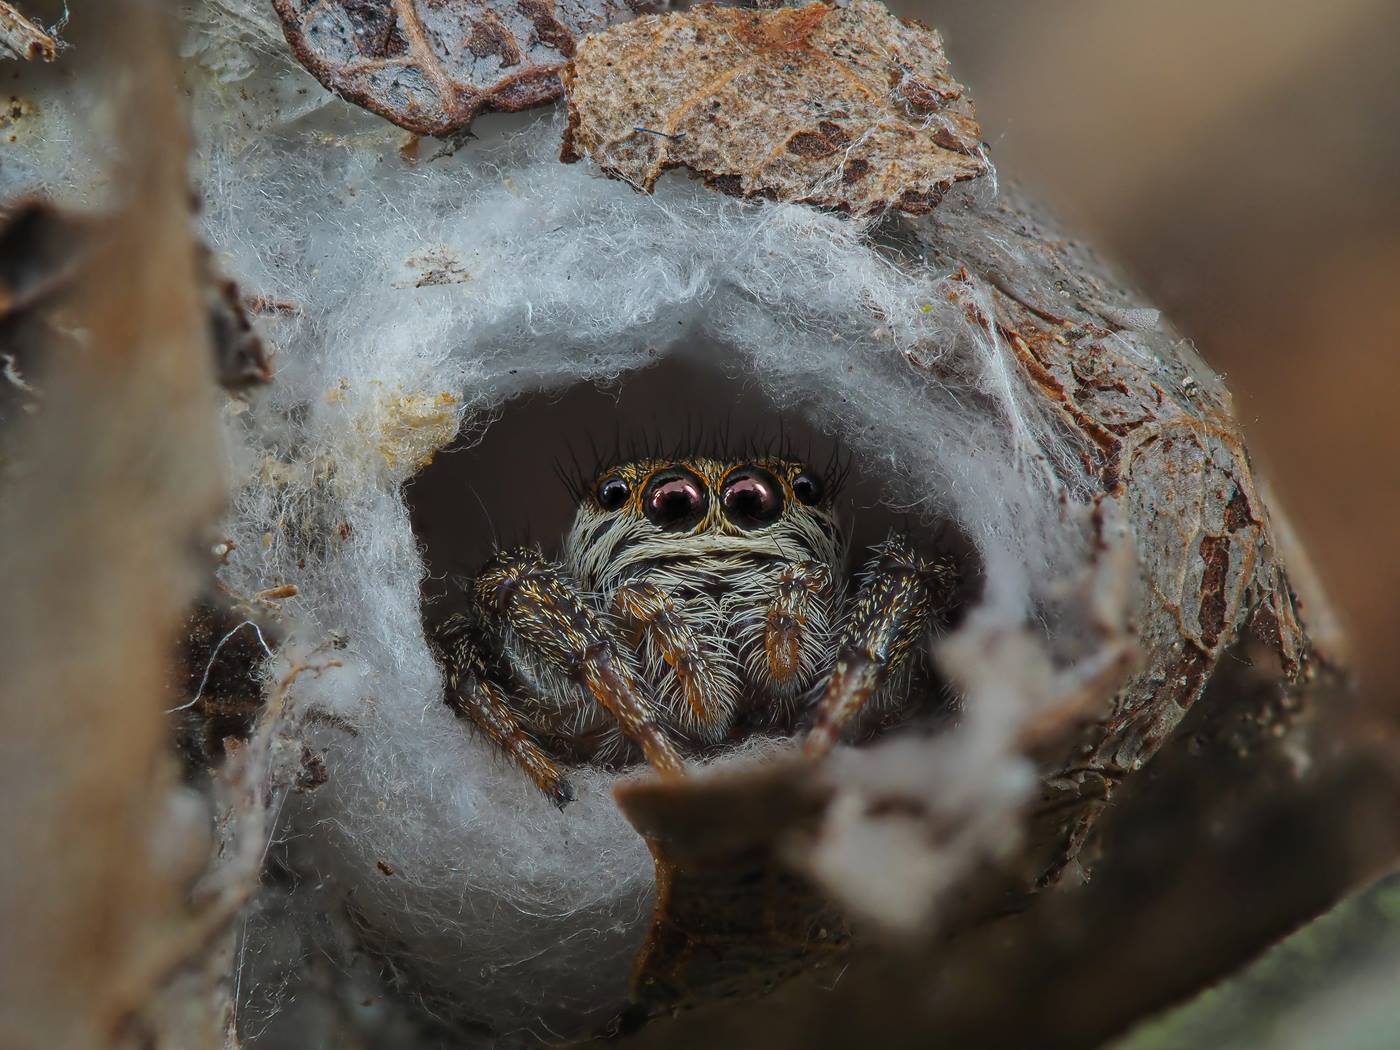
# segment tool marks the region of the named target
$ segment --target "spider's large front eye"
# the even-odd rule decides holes
[[[611,477],[602,482],[597,491],[598,502],[604,510],[614,511],[623,506],[630,494],[630,487],[624,479],[619,477]]]
[[[668,531],[679,531],[693,528],[703,517],[708,505],[708,493],[703,482],[693,474],[684,470],[670,470],[657,475],[648,487],[644,501],[646,518],[653,524]]]
[[[771,474],[760,468],[750,466],[738,469],[730,475],[724,486],[721,499],[726,515],[735,524],[747,530],[772,524],[781,515],[784,500],[780,484]]]

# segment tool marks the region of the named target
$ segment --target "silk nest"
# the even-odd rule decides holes
[[[954,528],[974,552],[980,575],[976,605],[936,657],[965,699],[960,725],[934,741],[897,741],[838,756],[829,774],[852,796],[889,782],[971,816],[947,842],[868,871],[870,851],[904,848],[858,826],[834,832],[813,864],[854,913],[888,924],[919,921],[937,889],[1015,835],[1013,815],[1035,784],[1013,741],[1051,682],[1093,673],[1086,574],[1091,488],[1076,440],[1058,427],[995,332],[975,321],[986,288],[977,272],[959,277],[961,245],[999,237],[994,175],[959,189],[918,226],[938,257],[902,246],[896,220],[857,220],[801,206],[737,201],[673,173],[648,197],[584,164],[559,164],[559,113],[483,120],[475,138],[448,152],[425,140],[406,158],[404,133],[332,96],[292,62],[265,3],[213,0],[186,9],[182,56],[191,94],[202,231],[227,271],[266,306],[258,322],[275,352],[275,381],[225,413],[231,496],[223,585],[239,596],[296,588],[277,604],[285,641],[263,671],[286,698],[279,754],[268,756],[275,882],[244,930],[240,1010],[245,1039],[271,1038],[327,982],[347,1001],[385,992],[461,1030],[524,1043],[590,1031],[619,1004],[654,901],[649,851],[611,802],[612,775],[575,774],[579,800],[559,813],[447,710],[423,630],[422,586],[429,570],[409,506],[410,480],[453,441],[467,460],[512,413],[530,411],[547,428],[551,400],[586,387],[613,396],[676,357],[848,453],[861,477],[878,479],[879,510],[917,529]],[[97,84],[57,81],[27,159],[0,172],[5,195],[31,189],[95,208],[105,195],[75,159]],[[489,545],[494,501],[529,495],[464,490],[451,525],[469,544]],[[323,757],[328,777],[315,791],[293,792],[285,767],[304,745]],[[741,749],[726,762],[761,762],[780,742]],[[334,980],[309,977],[315,957],[333,959]],[[388,1013],[358,1006],[364,1026],[389,1026]],[[914,883],[882,884],[892,866],[910,873]],[[533,530],[548,546],[556,520]],[[602,420],[605,439],[627,421]]]

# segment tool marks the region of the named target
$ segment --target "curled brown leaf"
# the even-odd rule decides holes
[[[560,70],[584,34],[607,25],[629,9],[621,0],[272,0],[296,59],[330,90],[408,130],[425,135],[446,135],[465,130],[480,113],[492,111],[514,112],[561,98]]]

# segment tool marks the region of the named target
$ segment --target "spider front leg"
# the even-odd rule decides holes
[[[902,669],[914,647],[952,603],[958,575],[951,559],[928,560],[919,555],[904,537],[894,536],[877,548],[862,575],[862,582],[843,630],[833,669],[816,712],[816,720],[804,744],[804,753],[814,758],[825,754],[835,746],[846,726],[860,713],[887,682]]]
[[[498,553],[475,580],[474,595],[478,607],[491,626],[514,637],[528,651],[582,685],[618,723],[623,732],[640,747],[647,761],[661,775],[672,776],[683,773],[683,763],[657,720],[649,697],[594,611],[566,584],[564,573],[536,551],[526,548]]]
[[[475,627],[465,615],[455,613],[438,628],[435,639],[444,667],[447,686],[445,700],[454,713],[469,720],[510,757],[515,764],[561,809],[575,798],[572,787],[557,766],[524,731],[512,711],[503,689],[494,679],[488,667]]]

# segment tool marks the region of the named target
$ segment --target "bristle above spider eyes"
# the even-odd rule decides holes
[[[810,506],[817,504],[821,499],[824,493],[824,486],[821,479],[813,473],[804,471],[795,478],[792,483],[793,492],[799,501],[805,505]]]
[[[604,510],[615,511],[625,504],[631,492],[629,484],[622,477],[612,477],[603,481],[598,489],[598,501]]]

